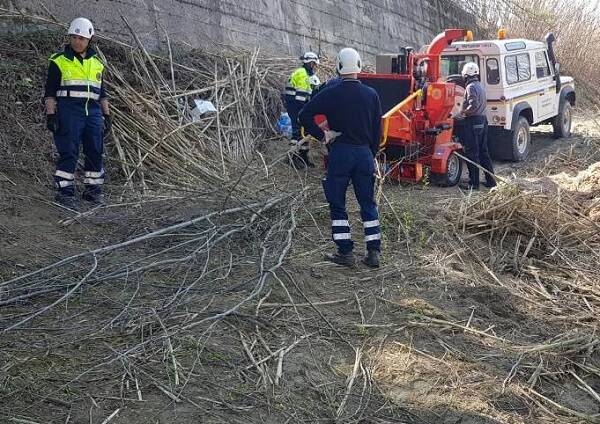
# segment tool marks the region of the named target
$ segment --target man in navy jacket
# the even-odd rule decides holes
[[[340,51],[337,58],[337,68],[341,81],[321,91],[310,100],[299,113],[299,121],[308,133],[317,138],[329,143],[335,133],[335,139],[330,146],[327,172],[323,185],[326,198],[329,203],[332,223],[332,237],[338,248],[337,252],[326,257],[339,265],[353,266],[355,261],[348,217],[346,210],[346,191],[351,181],[357,200],[360,206],[367,250],[367,254],[363,262],[371,267],[378,267],[380,262],[381,233],[377,207],[374,194],[375,180],[375,167],[374,158],[379,148],[381,128],[381,104],[376,91],[357,80],[357,75],[361,70],[361,59],[357,51],[348,47]],[[324,132],[315,124],[314,117],[318,114],[326,115],[330,130]]]

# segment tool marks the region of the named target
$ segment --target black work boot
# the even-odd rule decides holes
[[[325,254],[325,259],[336,264],[345,266],[350,267],[354,267],[356,264],[355,258],[353,252],[345,253],[336,252],[336,253]]]
[[[491,188],[489,189],[496,187],[497,185],[496,181],[492,179],[493,180],[487,180],[482,184],[487,188]]]
[[[472,190],[474,191],[479,190],[479,185],[474,185],[471,183],[459,183],[459,188],[469,191]]]
[[[90,203],[95,206],[103,206],[105,203],[104,196],[101,192],[85,191],[82,196],[82,199]]]
[[[74,194],[67,194],[59,192],[55,194],[55,201],[61,205],[69,209],[73,210],[77,210],[79,209],[79,205],[76,198]]]
[[[377,250],[370,250],[366,253],[368,254],[363,258],[362,262],[366,265],[371,268],[379,268],[380,264],[380,252]]]

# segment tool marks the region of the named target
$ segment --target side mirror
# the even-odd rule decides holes
[[[556,74],[558,75],[560,72],[560,65],[559,63],[555,63],[554,67],[555,73]]]

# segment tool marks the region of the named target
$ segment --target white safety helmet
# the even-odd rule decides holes
[[[68,31],[68,35],[75,35],[83,37],[89,39],[91,39],[94,34],[94,28],[90,20],[86,18],[81,17],[73,20],[70,25]]]
[[[461,74],[464,77],[468,77],[477,76],[480,74],[479,67],[476,63],[472,62],[467,62],[463,67]]]
[[[319,77],[315,74],[314,74],[309,77],[309,82],[311,86],[316,87],[314,86],[319,86],[321,83]]]
[[[306,52],[301,58],[304,64],[305,63],[313,63],[320,64],[320,62],[319,58],[317,54],[313,52]]]
[[[359,53],[355,49],[351,48],[344,48],[338,53],[337,60],[337,70],[340,75],[345,75],[349,74],[360,73],[362,68],[361,59]]]

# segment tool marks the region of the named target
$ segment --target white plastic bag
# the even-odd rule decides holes
[[[192,121],[196,122],[201,119],[203,115],[209,112],[218,112],[212,102],[206,100],[198,99],[194,99],[195,107],[191,111]]]

